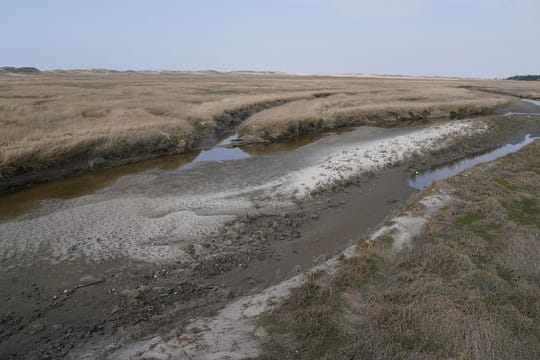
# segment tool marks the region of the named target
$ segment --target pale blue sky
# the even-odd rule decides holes
[[[1,4],[0,21],[1,46],[0,65],[36,66],[42,69],[74,68],[145,69],[193,70],[198,69],[237,70],[241,69],[301,72],[353,72],[364,73],[501,77],[514,74],[540,73],[540,0],[239,0],[14,0],[3,0]]]

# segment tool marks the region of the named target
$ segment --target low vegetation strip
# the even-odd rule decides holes
[[[540,155],[540,143],[536,142],[517,153],[467,171],[449,180],[437,183],[420,192],[395,219],[388,222],[374,237],[360,242],[357,256],[342,261],[340,272],[331,276],[321,273],[299,288],[293,290],[289,299],[262,319],[260,323],[269,335],[262,358],[270,359],[285,358],[425,359],[442,358],[479,359],[489,358],[506,359],[531,359],[540,357],[540,237],[540,167],[537,160]],[[414,227],[403,219],[421,219]]]

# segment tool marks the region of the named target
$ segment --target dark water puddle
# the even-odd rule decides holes
[[[540,101],[536,100],[528,99],[521,99],[521,103],[515,104],[507,108],[506,113],[504,113],[504,116],[517,116],[538,117],[540,116],[540,112],[537,107],[540,107]],[[533,106],[529,105],[532,104]]]
[[[532,113],[514,112],[509,112],[505,113],[505,116],[529,116],[527,117],[536,116],[540,116],[540,113]]]
[[[184,154],[164,157],[111,168],[97,170],[80,175],[45,183],[35,185],[29,188],[13,193],[2,195],[0,199],[1,204],[0,209],[0,221],[16,217],[26,213],[38,207],[43,200],[58,199],[71,199],[90,194],[107,187],[111,185],[117,180],[124,176],[155,169],[160,169],[166,171],[174,170],[183,165],[192,161],[197,156],[198,152],[193,152]]]
[[[515,144],[507,144],[489,152],[476,156],[460,160],[449,165],[439,167],[415,176],[409,180],[409,185],[415,189],[422,189],[436,181],[447,179],[460,173],[465,170],[486,162],[492,161],[504,156],[518,151],[529,144],[540,138],[540,137],[534,137],[529,134],[527,134],[523,140]]]
[[[219,143],[210,149],[201,151],[197,157],[189,163],[182,166],[177,170],[186,170],[191,169],[204,162],[218,162],[247,159],[254,156],[271,154],[279,152],[296,150],[301,147],[309,144],[328,135],[341,133],[351,131],[353,128],[345,128],[341,129],[337,129],[331,132],[315,133],[310,133],[299,136],[292,139],[285,140],[267,143],[260,143],[238,146],[233,145],[239,138],[238,133],[227,137]]]
[[[35,185],[29,188],[0,196],[0,221],[11,219],[27,213],[39,207],[43,201],[60,199],[62,200],[71,199],[91,194],[108,187],[123,177],[153,170],[168,171],[186,171],[204,162],[217,162],[246,159],[251,157],[285,151],[291,151],[313,142],[332,133],[307,134],[291,140],[266,144],[256,144],[239,147],[230,147],[239,136],[235,134],[227,137],[211,149],[163,157],[111,168],[97,170],[80,175],[45,183]]]
[[[229,147],[238,137],[237,133],[226,138],[215,146],[208,150],[202,150],[194,160],[189,163],[182,166],[177,170],[187,170],[195,167],[198,163],[212,161],[216,162],[245,159],[251,157],[251,155],[238,147]]]
[[[333,134],[338,134],[351,131],[354,128],[343,128],[339,129],[336,129],[331,132],[308,133],[290,139],[266,143],[251,144],[242,146],[242,150],[253,156],[294,150],[306,145],[310,144],[326,136]]]

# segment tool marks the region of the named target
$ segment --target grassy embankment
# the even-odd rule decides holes
[[[259,112],[247,119],[240,127],[240,134],[249,138],[275,139],[294,136],[307,132],[332,129],[344,126],[357,125],[392,126],[396,125],[420,123],[432,119],[455,119],[489,114],[498,107],[507,104],[507,99],[500,97],[495,97],[479,93],[472,93],[463,89],[446,87],[419,88],[410,96],[404,96],[397,91],[387,91],[382,97],[380,92],[373,92],[368,89],[361,93],[351,94],[340,93],[323,98],[318,98],[294,101]]]
[[[429,218],[420,234],[411,245],[399,251],[394,248],[398,233],[390,232],[374,240],[361,241],[358,246],[358,257],[343,262],[340,270],[333,278],[323,274],[314,274],[308,283],[295,291],[288,301],[262,319],[261,323],[270,335],[263,358],[424,359],[446,358],[463,359],[531,359],[540,357],[540,209],[540,142],[536,142],[517,153],[467,171],[453,178],[436,184],[420,192],[402,211],[408,216],[425,207],[418,202],[427,196],[440,193],[449,194],[453,200]]]
[[[538,92],[537,86],[515,81],[486,81],[470,80],[297,76],[280,74],[258,75],[207,73],[117,73],[82,71],[61,71],[27,75],[0,75],[0,175],[4,181],[15,177],[76,164],[79,171],[111,165],[118,159],[138,159],[162,154],[188,151],[203,145],[225,131],[248,119],[241,131],[248,137],[269,139],[353,124],[375,124],[422,120],[430,117],[443,118],[461,117],[489,112],[509,99],[501,95],[472,91],[461,86],[470,86],[511,91],[516,94]]]

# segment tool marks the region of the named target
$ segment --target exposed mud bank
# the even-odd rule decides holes
[[[494,128],[477,120],[453,122],[424,128],[402,129],[361,128],[339,135],[329,136],[294,151],[230,162],[201,164],[185,172],[155,170],[121,178],[107,188],[85,196],[65,201],[54,201],[13,221],[1,224],[2,283],[13,284],[2,288],[2,320],[6,330],[2,333],[0,354],[17,358],[101,358],[130,354],[132,341],[163,336],[192,338],[201,319],[210,319],[228,304],[241,297],[253,295],[270,286],[321,263],[381,223],[409,197],[406,168],[416,168],[422,158],[430,158],[433,164],[442,164],[456,156],[454,146],[464,155],[492,144],[486,140]],[[140,356],[150,348],[142,347]],[[161,343],[155,342],[152,351]]]
[[[108,359],[144,359],[148,357],[160,358],[211,359],[225,358],[238,359],[258,357],[266,343],[265,355],[270,358],[295,355],[312,359],[316,351],[310,346],[287,341],[296,335],[294,327],[309,327],[312,322],[329,329],[305,330],[300,336],[309,344],[311,340],[324,343],[324,351],[329,351],[327,347],[342,343],[338,340],[321,335],[332,331],[334,325],[326,322],[326,313],[322,312],[319,299],[329,296],[325,294],[310,296],[308,292],[331,287],[340,297],[342,292],[339,282],[350,285],[363,284],[364,278],[372,275],[369,268],[354,263],[364,264],[365,248],[376,254],[369,262],[392,262],[404,251],[411,252],[415,239],[425,232],[431,221],[442,209],[454,204],[452,215],[459,214],[456,210],[463,199],[456,198],[454,189],[443,185],[417,194],[407,202],[407,207],[399,211],[368,237],[363,247],[351,246],[341,253],[303,273],[290,278],[253,295],[246,296],[232,302],[212,316],[200,318],[190,322],[182,332],[154,337],[126,346],[104,357]],[[458,226],[464,227],[484,219],[486,215],[462,215],[458,220]],[[331,320],[342,315],[333,308],[347,305],[348,301],[326,304],[322,299],[325,311],[330,311]],[[306,310],[305,319],[300,315],[293,319],[289,312],[303,313],[302,306],[316,306],[315,313]],[[275,319],[285,318],[286,328],[275,329]],[[479,226],[476,231],[489,239],[491,234]],[[348,345],[343,351],[361,351],[353,346]],[[361,295],[345,292],[345,299]],[[269,344],[267,330],[275,331]],[[345,325],[340,331],[346,332],[351,329]],[[511,186],[506,182],[496,180],[503,186]],[[437,266],[436,271],[449,270]],[[286,313],[273,316],[274,311]],[[260,317],[265,316],[265,321],[261,324]],[[340,281],[341,277],[350,279]],[[527,185],[531,181],[523,180]],[[359,240],[364,234],[358,234]]]
[[[161,358],[200,359],[241,359],[258,357],[261,353],[261,346],[267,341],[268,335],[259,322],[259,318],[274,309],[278,309],[290,297],[292,292],[312,280],[323,277],[331,277],[340,271],[342,262],[350,261],[361,254],[357,246],[352,245],[333,257],[301,274],[297,275],[253,295],[243,297],[221,309],[215,316],[199,319],[190,323],[180,336],[155,337],[129,346],[119,351],[114,352],[106,359],[132,360],[143,359],[150,357]],[[392,236],[395,251],[399,251],[412,244],[415,237],[422,233],[427,222],[433,216],[443,207],[453,201],[453,196],[443,193],[424,197],[418,201],[420,205],[413,216],[409,214],[391,218],[392,225],[383,227],[373,234],[370,241],[378,241],[380,236]]]

